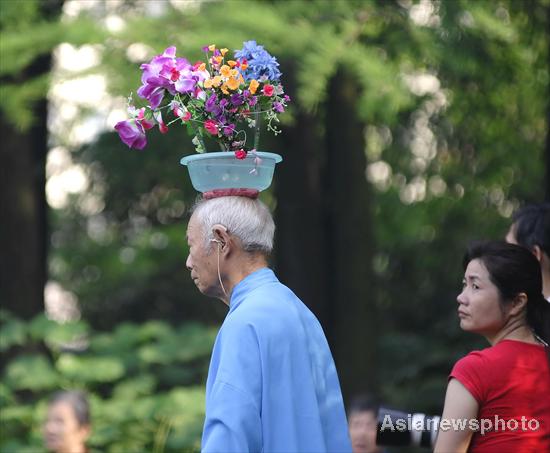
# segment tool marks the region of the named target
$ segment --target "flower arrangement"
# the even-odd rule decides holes
[[[285,94],[280,81],[281,73],[276,59],[254,41],[246,41],[240,50],[235,51],[233,58],[229,58],[228,49],[211,45],[203,48],[207,60],[191,64],[187,59],[176,56],[176,49],[173,45],[147,63],[140,66],[143,73],[141,78],[142,84],[137,91],[138,96],[146,100],[149,105],[139,108],[134,107],[131,95],[128,101],[129,120],[118,122],[115,127],[122,141],[131,148],[142,149],[147,145],[146,131],[157,125],[162,133],[167,133],[171,124],[181,124],[189,128],[197,152],[206,152],[205,137],[214,138],[219,144],[222,151],[232,151],[238,159],[244,159],[248,152],[255,151],[259,143],[260,128],[262,119],[270,131],[277,135],[281,131],[277,128],[278,114],[284,112],[291,98]],[[253,135],[254,139],[249,141],[249,135]]]

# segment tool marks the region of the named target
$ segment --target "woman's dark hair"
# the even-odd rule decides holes
[[[514,214],[512,219],[515,239],[517,243],[531,250],[536,246],[540,247],[542,251],[550,257],[550,203],[545,203],[525,205],[516,212]]]
[[[519,293],[525,293],[528,299],[526,317],[527,322],[534,332],[546,343],[550,343],[550,304],[542,294],[542,278],[539,263],[533,254],[526,248],[501,241],[480,241],[470,245],[463,259],[463,266],[465,270],[469,262],[475,259],[481,260],[489,273],[491,282],[496,286],[504,302],[513,300]],[[546,351],[550,365],[550,349],[547,345]]]
[[[90,416],[88,400],[83,391],[72,391],[66,390],[64,391],[60,391],[54,394],[49,401],[50,406],[57,403],[63,402],[70,405],[80,426],[90,425]]]

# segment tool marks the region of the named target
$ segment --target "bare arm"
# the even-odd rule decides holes
[[[467,451],[473,432],[470,428],[468,421],[476,418],[479,410],[479,405],[472,395],[458,380],[453,378],[449,383],[447,389],[443,413],[436,443],[434,453],[462,453]],[[466,419],[466,424],[455,424]]]

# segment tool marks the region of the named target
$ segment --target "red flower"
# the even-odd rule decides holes
[[[159,128],[160,132],[164,134],[168,132],[168,128],[165,123],[161,122],[159,124]]]
[[[209,133],[213,135],[217,135],[218,133],[218,127],[215,121],[210,119],[206,121],[205,120],[204,127]]]
[[[272,85],[268,84],[265,84],[263,88],[263,94],[266,96],[272,96],[274,92],[274,88]]]
[[[247,152],[245,150],[241,149],[236,151],[235,152],[235,156],[237,159],[241,159],[241,160],[246,158],[247,154]]]

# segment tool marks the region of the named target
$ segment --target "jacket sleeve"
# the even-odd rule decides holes
[[[203,453],[233,452],[238,453],[262,451],[262,431],[259,410],[248,395],[230,384],[218,380],[213,387],[210,402],[210,407],[207,413],[203,435],[202,448]]]
[[[262,390],[262,362],[260,358],[259,344],[253,326],[235,322],[231,322],[224,326],[222,338],[220,344],[219,361],[212,385],[207,395],[206,404],[206,414],[202,442],[202,453],[208,453],[233,452],[238,453],[262,451],[262,433],[261,412]]]

